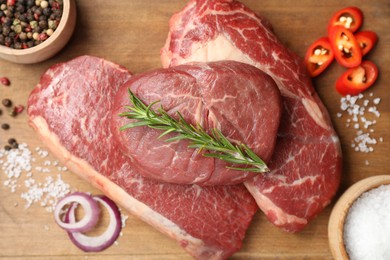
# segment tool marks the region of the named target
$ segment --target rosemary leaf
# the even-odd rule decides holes
[[[190,142],[188,147],[198,149],[199,151],[206,150],[211,151],[202,155],[206,157],[211,157],[225,161],[234,165],[226,168],[242,171],[247,171],[261,173],[270,171],[264,161],[258,156],[245,144],[233,144],[224,136],[220,130],[212,128],[209,135],[198,122],[195,126],[186,121],[181,113],[177,112],[178,119],[173,118],[160,106],[156,111],[152,108],[160,101],[156,101],[146,106],[136,95],[134,95],[129,88],[129,96],[132,106],[124,106],[128,111],[124,112],[119,115],[136,121],[123,126],[119,129],[124,130],[140,126],[147,126],[151,128],[165,131],[157,138],[161,138],[171,133],[177,133],[177,135],[166,139],[165,142],[170,142],[182,140],[187,140]]]

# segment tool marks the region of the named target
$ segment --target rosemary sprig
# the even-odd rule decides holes
[[[155,111],[152,107],[160,101],[156,101],[147,106],[129,89],[129,95],[132,106],[124,106],[129,110],[119,115],[131,119],[137,120],[124,126],[119,129],[124,130],[140,126],[147,126],[154,129],[158,129],[164,131],[159,137],[160,138],[170,133],[176,133],[178,134],[164,141],[170,142],[184,139],[190,141],[189,147],[201,150],[205,149],[212,152],[203,154],[204,156],[217,158],[236,165],[235,167],[231,166],[226,167],[237,170],[256,172],[261,173],[270,171],[264,161],[255,154],[247,145],[243,144],[234,145],[217,129],[212,129],[210,135],[205,131],[199,123],[195,126],[186,122],[180,112],[177,112],[178,120],[172,117],[161,107]]]

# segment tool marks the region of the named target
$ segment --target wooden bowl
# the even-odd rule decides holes
[[[384,184],[390,184],[390,175],[381,175],[367,178],[360,181],[351,186],[340,198],[335,205],[331,213],[328,226],[328,236],[330,249],[333,256],[335,260],[342,259],[349,260],[349,258],[345,248],[343,238],[344,222],[349,210],[349,209],[356,199],[365,192],[378,187]]]
[[[73,33],[75,27],[76,21],[76,7],[75,0],[63,0],[63,12],[62,17],[60,23],[52,35],[46,40],[38,45],[30,48],[19,50],[0,45],[0,58],[11,62],[25,64],[37,63],[45,60],[53,56],[63,48],[69,40]]]

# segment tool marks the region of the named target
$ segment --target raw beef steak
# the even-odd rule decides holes
[[[88,56],[82,56],[68,62],[53,66],[43,75],[39,83],[32,92],[28,101],[29,122],[43,142],[70,170],[84,178],[133,214],[174,239],[191,255],[199,259],[224,259],[240,249],[246,231],[257,208],[255,201],[243,185],[222,186],[202,188],[196,185],[181,185],[165,184],[146,179],[139,175],[130,167],[129,160],[118,149],[111,131],[111,112],[114,100],[114,96],[121,85],[130,79],[131,75],[126,69],[102,59]]]
[[[274,155],[269,164],[271,168],[271,174],[259,175],[245,184],[270,221],[288,231],[299,231],[325,207],[330,203],[338,188],[341,174],[342,158],[339,139],[333,128],[327,111],[312,86],[311,81],[300,58],[283,46],[272,31],[269,23],[238,1],[230,0],[191,0],[182,11],[174,15],[170,21],[170,31],[165,45],[161,52],[162,62],[165,67],[177,65],[192,61],[211,61],[229,59],[254,65],[268,74],[275,80],[282,94],[284,109]]]
[[[135,76],[123,85],[116,96],[113,120],[117,121],[113,130],[115,136],[123,152],[132,159],[131,163],[141,175],[165,182],[184,184],[215,185],[240,183],[258,174],[234,170],[225,168],[228,164],[222,160],[201,156],[207,151],[188,148],[189,141],[167,142],[165,140],[177,134],[173,133],[162,138],[158,138],[162,131],[153,129],[146,126],[129,129],[121,132],[119,128],[130,122],[128,118],[116,116],[122,112],[126,111],[125,106],[131,105],[129,98],[128,89],[132,90],[145,104],[161,101],[152,108],[163,107],[168,113],[177,118],[177,112],[181,113],[188,123],[195,125],[199,123],[205,130],[217,128],[227,137],[236,143],[245,143],[267,163],[270,159],[274,149],[281,111],[281,100],[279,91],[273,80],[267,75],[258,69],[250,65],[232,61],[210,63],[200,63],[175,67],[167,69],[160,69]]]

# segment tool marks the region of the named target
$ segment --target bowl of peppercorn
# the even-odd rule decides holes
[[[63,48],[72,36],[76,22],[76,7],[75,0],[0,0],[0,58],[12,62],[26,64],[37,63],[52,57]]]

